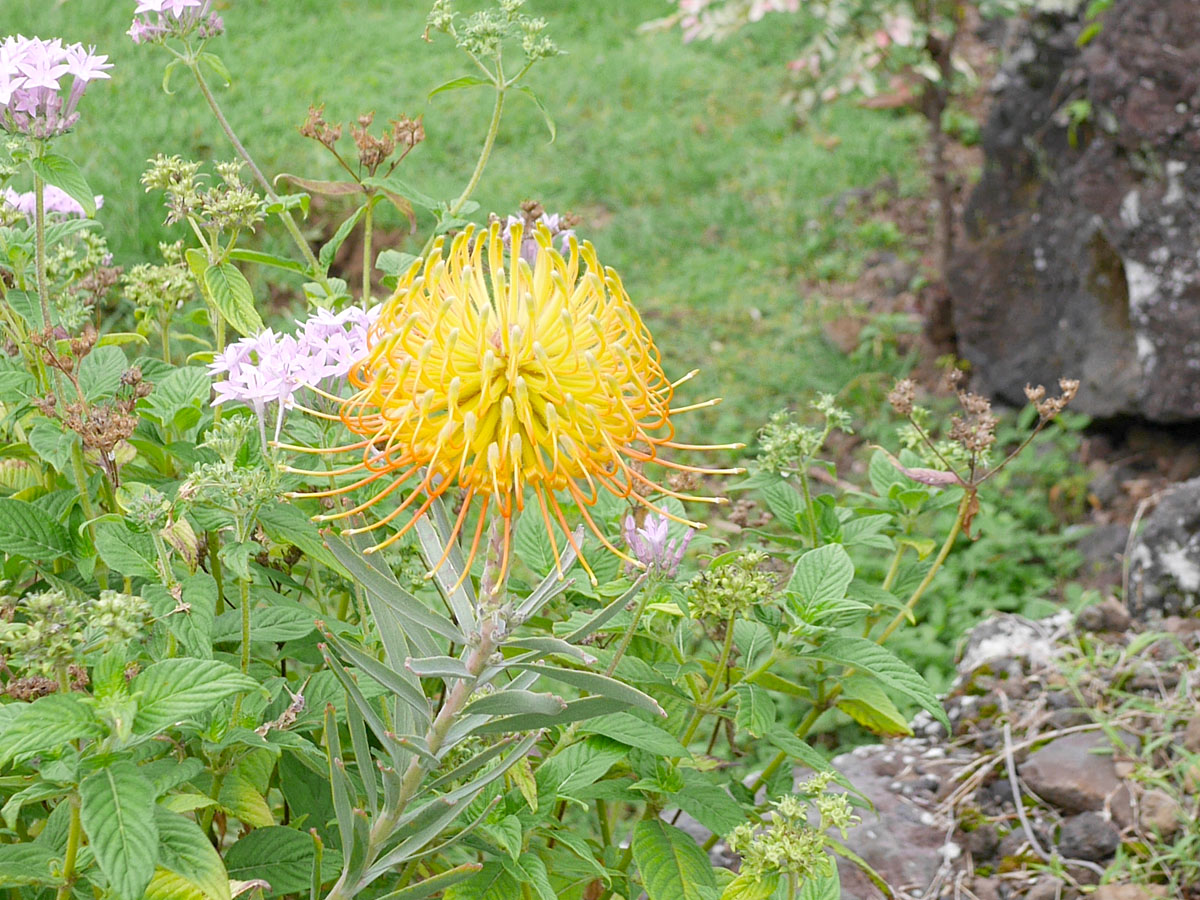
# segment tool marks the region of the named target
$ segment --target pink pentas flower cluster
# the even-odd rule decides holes
[[[639,528],[633,516],[626,516],[623,532],[626,543],[634,557],[646,566],[648,573],[670,578],[676,575],[685,552],[695,532],[690,527],[681,539],[668,539],[670,522],[667,517],[657,513],[647,514],[643,525]]]
[[[136,44],[160,42],[168,38],[185,38],[194,33],[203,40],[218,36],[224,32],[224,22],[212,9],[211,0],[138,0],[131,26],[127,33]]]
[[[73,198],[64,191],[52,185],[46,185],[44,189],[44,204],[47,215],[60,215],[68,217],[82,217],[86,215],[84,208]],[[32,221],[36,214],[36,196],[34,192],[17,192],[10,188],[5,188],[0,194],[0,204],[13,208]],[[103,196],[97,194],[94,199],[97,209],[103,206]]]
[[[257,336],[243,338],[231,344],[208,365],[213,376],[226,376],[214,384],[215,396],[213,406],[228,402],[242,403],[252,408],[263,423],[269,404],[276,404],[275,437],[279,436],[285,411],[295,405],[294,396],[301,388],[314,386],[326,380],[346,376],[354,364],[367,354],[369,328],[378,317],[378,307],[368,311],[351,307],[338,314],[322,309],[306,320],[297,322],[299,327],[295,335],[279,334],[268,328]]]
[[[38,139],[51,137],[69,130],[79,118],[77,106],[90,82],[110,78],[106,70],[112,68],[107,56],[95,54],[95,47],[85,47],[79,43],[67,45],[60,39],[45,40],[18,35],[6,37],[0,44],[0,127],[9,132],[29,135]]]
[[[544,213],[531,220],[527,217],[509,215],[504,222],[501,233],[502,239],[511,252],[511,230],[513,225],[521,224],[523,228],[523,235],[519,252],[520,257],[524,259],[532,266],[536,263],[538,248],[536,237],[538,226],[545,226],[553,238],[557,239],[564,254],[568,253],[570,240],[575,234],[574,230],[568,227],[566,223],[567,217],[556,213]]]
[[[678,19],[686,41],[724,36],[747,22],[757,22],[772,12],[794,13],[799,11],[801,0],[677,0],[680,12]]]

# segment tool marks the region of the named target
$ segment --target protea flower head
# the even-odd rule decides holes
[[[504,518],[502,576],[507,567],[512,520],[532,494],[557,555],[556,522],[591,577],[595,578],[568,524],[559,499],[573,500],[582,518],[608,550],[639,569],[646,564],[611,543],[589,512],[604,491],[696,528],[702,527],[655,503],[656,495],[714,503],[722,498],[683,496],[650,479],[642,469],[651,462],[672,470],[729,473],[741,470],[696,468],[662,458],[663,450],[733,449],[742,445],[702,447],[674,442],[673,416],[717,401],[671,409],[673,390],[696,372],[672,382],[664,375],[656,346],[613,269],[601,267],[592,244],[571,239],[565,255],[555,248],[549,230],[537,228],[535,261],[507,253],[499,222],[483,232],[468,227],[448,243],[439,238],[426,258],[410,265],[368,334],[368,354],[350,369],[349,381],[358,392],[339,402],[341,422],[360,439],[345,446],[312,451],[361,453],[356,463],[336,470],[290,470],[315,477],[359,475],[349,484],[300,496],[333,496],[384,483],[368,500],[320,518],[345,519],[373,507],[381,511],[390,495],[407,488],[407,496],[372,522],[345,534],[378,530],[411,509],[409,522],[367,551],[377,551],[397,540],[445,493],[456,487],[462,492],[461,508],[447,542],[447,553],[460,534],[473,499],[481,498],[479,517],[463,574],[469,571],[489,509]],[[511,247],[522,246],[521,223],[511,225]]]

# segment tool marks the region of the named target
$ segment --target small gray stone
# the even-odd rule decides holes
[[[1191,718],[1186,727],[1182,743],[1184,748],[1192,753],[1200,753],[1200,713]]]
[[[1152,789],[1142,795],[1139,805],[1139,824],[1143,830],[1157,833],[1165,837],[1170,837],[1176,833],[1181,825],[1182,807],[1177,800],[1162,790]]]
[[[1113,822],[1094,812],[1085,812],[1063,820],[1058,846],[1059,852],[1063,857],[1098,862],[1106,860],[1113,855],[1120,844],[1120,834]]]
[[[1066,884],[1061,879],[1051,876],[1044,876],[1039,878],[1025,895],[1023,900],[1058,900],[1063,894]]]
[[[1102,809],[1109,797],[1120,803],[1118,792],[1125,790],[1116,772],[1111,752],[1112,748],[1105,734],[1084,732],[1057,738],[1030,755],[1019,767],[1020,776],[1035,794],[1069,813],[1075,813]],[[1119,736],[1131,747],[1137,746],[1136,738],[1123,732]],[[1128,798],[1124,797],[1123,805],[1128,806]]]

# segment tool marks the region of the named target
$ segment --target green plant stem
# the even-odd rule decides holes
[[[883,590],[889,591],[899,573],[900,565],[907,546],[903,544],[898,544],[888,571],[881,586]]]
[[[769,670],[778,660],[777,654],[771,653],[766,660],[741,678],[739,683],[751,683],[758,677]],[[736,690],[731,688],[712,700],[711,705],[715,708],[722,706],[736,696]]]
[[[473,173],[463,191],[446,212],[449,217],[453,217],[459,214],[478,185],[491,154],[499,130],[505,98],[506,89],[499,83],[496,89],[496,98],[492,116],[487,134]]]
[[[372,197],[368,197],[363,220],[363,235],[362,282],[361,303],[364,310],[369,309],[371,298],[371,278],[373,251],[373,210],[374,206]]]
[[[76,875],[75,868],[82,835],[80,816],[80,803],[77,796],[72,796],[69,801],[71,805],[67,844],[65,854],[62,873],[63,882],[59,887],[56,893],[56,900],[68,900],[71,896]]]
[[[733,646],[734,622],[736,618],[736,613],[730,615],[726,622],[726,632],[720,656],[713,673],[713,677],[705,694],[682,737],[680,743],[686,747],[690,743],[707,712],[712,706],[713,700],[720,686],[723,674],[726,670]]]
[[[80,504],[87,522],[88,533],[94,545],[95,541],[95,525],[96,513],[87,486],[87,477],[82,448],[80,442],[73,440],[71,450],[72,475],[80,497]],[[102,589],[107,588],[107,575],[102,561],[97,561],[97,578]]]
[[[163,361],[170,365],[171,359],[169,328],[170,317],[169,312],[160,317],[160,324]]]
[[[800,479],[805,506],[806,515],[809,525],[812,547],[816,548],[819,544],[819,531],[813,507],[813,503],[807,470],[807,460],[800,470]]]
[[[605,848],[612,846],[612,831],[607,802],[602,799],[597,799],[597,803],[596,807],[602,842],[602,846]]]
[[[223,580],[223,568],[219,559],[220,543],[219,531],[211,530],[206,533],[206,542],[208,550],[210,573],[216,583],[217,593],[215,616],[224,613],[225,603],[225,594]]]
[[[430,753],[436,755],[476,687],[479,675],[488,667],[490,658],[499,644],[497,637],[498,623],[489,613],[501,607],[506,590],[506,583],[499,580],[503,527],[498,518],[491,522],[486,563],[480,584],[479,605],[482,615],[476,636],[478,640],[465,662],[469,677],[459,679],[447,697],[424,737]],[[403,776],[396,800],[382,811],[369,830],[366,845],[355,867],[348,861],[339,878],[326,896],[326,900],[349,900],[359,895],[362,888],[361,877],[378,858],[392,838],[396,825],[408,804],[416,795],[429,770],[429,764],[422,756],[414,756]]]
[[[933,564],[902,609],[897,614],[875,641],[882,645],[910,616],[917,603],[931,583],[945,561],[962,529],[972,502],[976,495],[973,489],[967,489],[959,505],[955,520]]]
[[[35,206],[35,268],[38,294],[43,318],[43,328],[51,328],[51,318],[46,267],[45,200],[45,181],[35,173],[34,178]]]
[[[250,583],[248,579],[238,578],[240,596],[241,622],[241,642],[240,669],[243,674],[248,674],[250,666],[251,654],[251,618]],[[236,725],[240,715],[244,694],[239,693],[235,700],[232,718],[232,722]]]
[[[282,200],[241,141],[225,116],[198,64],[194,59],[184,58],[186,63],[211,110],[237,154],[246,164],[253,176],[273,203],[281,204]],[[286,229],[303,256],[314,277],[328,292],[330,287],[327,277],[291,214],[288,209],[281,209],[279,215]]]
[[[652,591],[648,584],[642,591],[635,609],[632,621],[624,633],[613,657],[606,669],[605,675],[611,677],[617,668],[630,643],[644,613]]]

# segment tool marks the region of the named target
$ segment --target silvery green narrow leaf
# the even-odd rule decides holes
[[[602,696],[590,696],[568,701],[564,710],[551,716],[533,713],[493,719],[472,729],[472,733],[479,735],[486,734],[523,732],[533,729],[544,729],[586,720],[628,709],[629,703]]]
[[[573,657],[588,665],[596,664],[596,658],[580,647],[558,638],[550,637],[533,636],[531,637],[519,637],[506,641],[504,646],[528,650],[535,655],[531,658],[522,658],[522,661],[531,661],[542,656],[553,654]]]
[[[342,685],[348,697],[348,711],[352,705],[375,733],[377,737],[390,754],[393,766],[401,766],[401,761],[395,752],[395,746],[389,736],[391,733],[376,711],[363,696],[357,685],[344,668],[330,653],[328,648],[322,648],[322,655],[333,674]],[[363,777],[368,778],[366,773]]]
[[[430,846],[431,841],[436,839],[446,826],[446,824],[435,830],[431,828],[425,830],[434,832],[427,837],[422,834],[417,834],[403,842],[379,860],[367,873],[367,879],[373,880],[386,873],[387,869],[411,858],[439,854],[451,847],[477,828],[491,813],[502,799],[497,795],[487,803],[482,813],[450,837],[439,844]],[[459,815],[466,810],[466,803],[457,808]]]
[[[347,721],[356,763],[366,796],[368,807],[373,815],[378,815],[378,790],[374,760],[367,738],[363,714],[359,708],[357,699],[347,689]],[[379,738],[386,741],[386,733]],[[382,720],[378,723],[382,727]]]
[[[476,604],[469,586],[469,578],[463,578],[456,588],[465,562],[452,551],[433,577],[433,581],[451,612],[460,630],[467,632],[474,631],[477,626],[475,611]],[[441,558],[445,549],[445,540],[427,516],[418,519],[414,529],[417,537],[420,551],[426,567],[431,570]]]
[[[514,736],[509,736],[500,740],[487,749],[477,754],[466,762],[445,773],[421,788],[421,793],[435,791],[442,786],[461,780],[479,769],[500,755],[518,739]]]
[[[406,670],[408,676],[394,670],[363,651],[358,649],[339,636],[331,633],[326,637],[350,663],[402,700],[418,714],[422,725],[427,726],[432,722],[428,701],[417,685],[410,671]]]
[[[325,540],[331,551],[367,592],[369,601],[374,597],[406,622],[404,632],[422,655],[433,655],[437,652],[429,632],[438,634],[457,644],[466,644],[466,637],[449,619],[432,610],[400,585],[389,572],[385,573],[338,537],[326,535]],[[402,665],[404,659],[389,660],[393,666]]]
[[[353,806],[350,796],[350,786],[343,767],[341,746],[336,717],[335,708],[332,704],[327,704],[325,712],[324,726],[326,750],[333,803],[341,840],[342,854],[348,866],[354,843]]]
[[[322,865],[324,853],[324,843],[314,827],[310,832],[313,842],[314,854],[310,885],[310,900],[319,900],[323,883],[322,872]]]
[[[482,868],[482,863],[465,863],[414,884],[382,896],[378,900],[420,900],[468,879]],[[460,835],[465,833],[473,827],[468,826]]]
[[[568,572],[576,560],[576,552],[569,541],[558,559],[557,567],[552,568],[539,585],[531,592],[529,596],[517,609],[518,616],[527,619],[535,614],[551,599],[564,591],[573,584],[573,580],[559,577],[558,572]],[[583,542],[584,530],[581,525],[575,531],[573,537],[577,544]]]
[[[571,643],[577,643],[603,626],[621,612],[636,595],[643,585],[646,579],[646,575],[642,574],[628,590],[601,610],[576,630],[565,636],[565,640]]]
[[[547,715],[553,715],[566,709],[566,701],[556,695],[548,693],[537,693],[519,690],[501,690],[490,694],[486,694],[468,705],[463,711],[463,715],[485,715],[504,716],[529,713]]]
[[[462,679],[473,679],[474,677],[463,661],[457,658],[446,656],[432,656],[420,658],[408,658],[404,664],[406,669],[419,677],[425,678]]]
[[[605,675],[589,671],[550,666],[543,663],[527,664],[522,663],[511,666],[558,682],[571,685],[598,695],[608,697],[629,706],[640,708],[664,717],[666,713],[654,699],[641,691]]]
[[[434,767],[440,764],[439,758],[431,753],[424,739],[414,735],[395,735],[393,738],[400,747],[420,757],[429,767]]]

